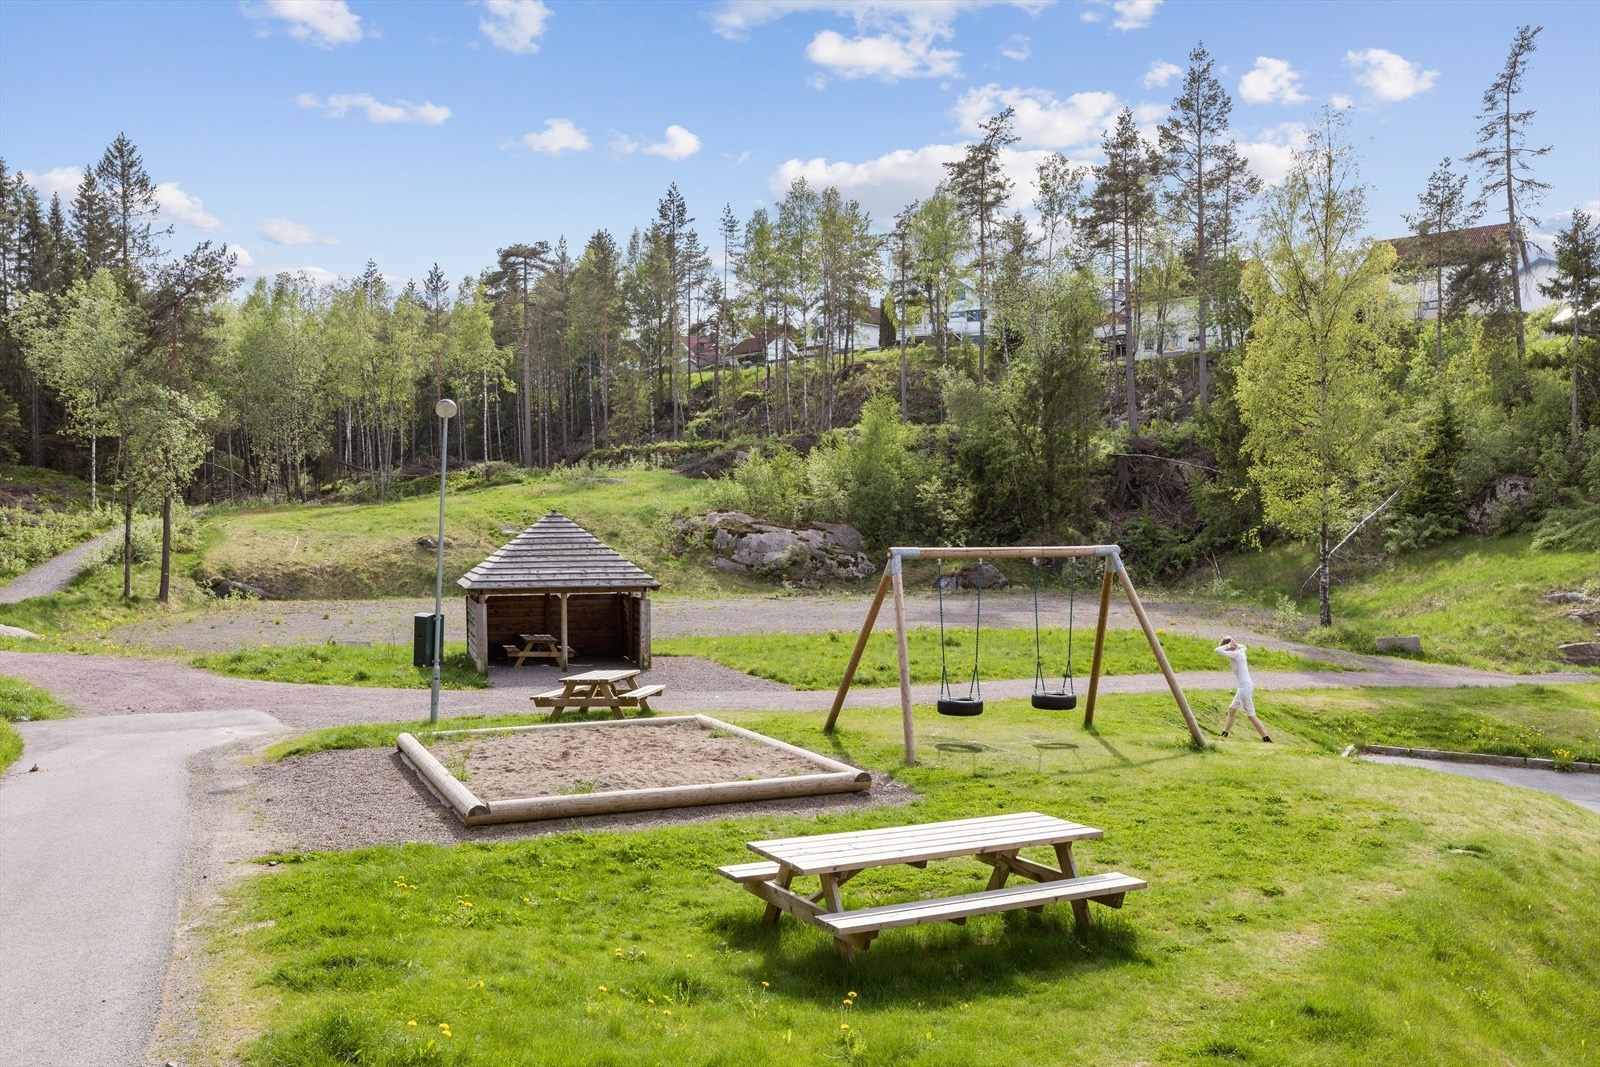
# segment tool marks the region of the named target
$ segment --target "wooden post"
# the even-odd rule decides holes
[[[566,671],[568,667],[567,655],[568,651],[568,594],[564,592],[559,594],[560,610],[559,662],[562,670]]]
[[[1183,715],[1196,746],[1204,748],[1207,744],[1179,685],[1153,627],[1118,557],[1117,562],[1117,571],[1131,606],[1143,629],[1171,691]]]
[[[1097,625],[1089,688],[1085,708],[1084,723],[1085,729],[1092,726],[1103,655],[1104,642],[1107,628],[1113,577],[1111,566],[1104,566]]]
[[[905,617],[903,582],[898,559],[891,562],[891,581],[894,598],[899,679],[902,710],[905,759],[907,765],[915,765],[915,744],[909,669],[909,661]]]
[[[891,584],[890,575],[887,568],[878,585],[865,621],[845,671],[824,727],[824,732],[832,732],[850,686],[869,639],[884,598]]]

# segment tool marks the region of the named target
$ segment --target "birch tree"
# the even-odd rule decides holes
[[[1237,400],[1246,431],[1244,449],[1252,457],[1251,479],[1260,487],[1266,520],[1293,537],[1311,539],[1317,544],[1320,624],[1331,625],[1330,555],[1341,525],[1369,509],[1382,496],[1377,485],[1389,465],[1382,446],[1388,409],[1385,374],[1398,357],[1385,334],[1396,313],[1390,282],[1395,256],[1392,246],[1365,237],[1365,189],[1359,184],[1352,150],[1342,142],[1343,113],[1324,108],[1321,123],[1303,150],[1296,151],[1289,175],[1264,201],[1255,256],[1243,283],[1255,316],[1239,377]]]

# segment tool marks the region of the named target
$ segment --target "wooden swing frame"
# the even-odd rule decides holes
[[[940,547],[890,547],[888,560],[825,723],[824,732],[833,731],[886,595],[893,594],[905,756],[907,766],[916,763],[902,565],[906,559],[1053,559],[1098,556],[1105,561],[1091,670],[1084,714],[1084,727],[1092,726],[1114,578],[1119,582],[1142,628],[1196,747],[1204,748],[1207,744],[1142,604],[1128,576],[1117,545],[1086,546]]]

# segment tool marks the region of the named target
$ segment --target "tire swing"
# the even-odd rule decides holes
[[[942,561],[939,561],[936,581],[939,615],[941,672],[940,695],[935,707],[940,715],[966,717],[982,715],[984,708],[979,680],[979,638],[981,631],[981,586],[976,589],[977,595],[974,634],[974,655],[967,696],[963,698],[954,696],[949,681],[945,640]]]
[[[1059,688],[1052,689],[1045,683],[1040,635],[1039,602],[1039,559],[1033,559],[1033,599],[1035,630],[1036,660],[1035,685],[1030,704],[1036,709],[1062,711],[1075,709],[1077,702],[1073,679],[1073,621],[1075,602],[1076,560],[1069,557],[1069,592],[1066,666]]]

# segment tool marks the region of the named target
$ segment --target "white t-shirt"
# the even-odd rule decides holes
[[[1220,646],[1214,650],[1229,659],[1239,689],[1245,691],[1253,691],[1253,683],[1246,657],[1246,646],[1239,645],[1234,649],[1230,649],[1226,646]]]

